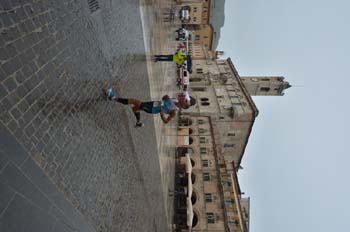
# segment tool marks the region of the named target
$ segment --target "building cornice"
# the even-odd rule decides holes
[[[239,167],[241,163],[242,159],[248,143],[250,135],[251,135],[253,124],[254,126],[255,119],[258,115],[259,112],[251,96],[247,90],[238,73],[235,67],[230,58],[228,58],[227,61],[231,68],[237,81],[241,87],[242,89],[243,94],[245,95],[250,105],[253,112],[252,116],[252,120],[249,126],[248,134],[246,139],[242,153],[240,156],[237,167]]]
[[[234,161],[232,161],[232,165],[234,169],[234,172],[231,173],[232,189],[235,198],[235,202],[237,206],[237,208],[239,220],[241,227],[242,232],[248,232],[248,230],[245,222],[243,218],[243,214],[239,196],[241,194],[240,189],[238,183],[237,171],[236,170]]]

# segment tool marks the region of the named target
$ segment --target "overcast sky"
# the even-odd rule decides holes
[[[218,49],[223,50],[233,61],[241,76],[258,75],[282,75],[295,87],[286,90],[284,97],[253,97],[259,111],[242,163],[243,168],[239,174],[241,189],[251,198],[250,225],[250,232],[315,232],[350,231],[350,152],[345,145],[350,144],[349,108],[350,64],[350,0],[226,0],[225,15],[225,22]]]

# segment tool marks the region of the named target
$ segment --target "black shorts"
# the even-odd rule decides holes
[[[153,101],[149,102],[142,102],[140,108],[142,110],[148,113],[152,114],[152,111],[154,103]]]
[[[151,101],[149,102],[142,102],[140,108],[142,110],[148,113],[153,114],[159,114],[161,111],[161,101]]]

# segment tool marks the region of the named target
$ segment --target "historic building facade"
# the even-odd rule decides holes
[[[175,218],[179,229],[187,232],[190,227],[194,231],[225,231],[244,232],[249,231],[249,198],[244,198],[240,189],[237,177],[237,171],[241,168],[240,164],[255,120],[258,114],[258,110],[250,96],[255,95],[283,95],[283,91],[291,86],[281,77],[240,77],[231,60],[195,60],[193,66],[193,72],[190,79],[190,95],[196,97],[197,101],[196,106],[181,113],[179,121],[179,145],[177,149],[179,169],[177,185],[179,191],[185,193],[177,200],[179,208]],[[186,219],[193,219],[188,221],[184,221],[184,214]]]

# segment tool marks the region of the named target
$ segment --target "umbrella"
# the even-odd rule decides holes
[[[188,225],[191,229],[192,227],[194,214],[193,213],[193,208],[192,204],[191,199],[190,197],[187,197],[187,227]]]

